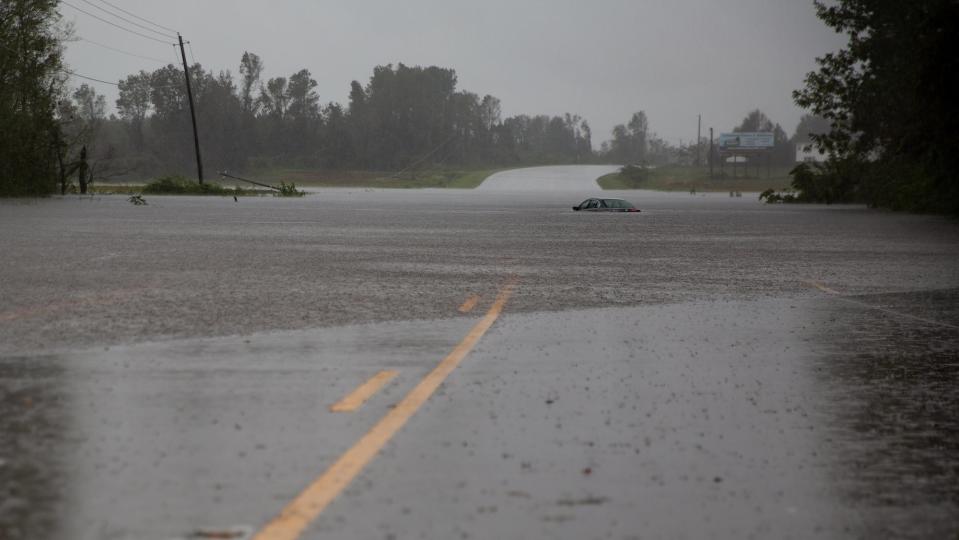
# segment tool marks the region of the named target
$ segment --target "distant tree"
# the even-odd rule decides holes
[[[499,99],[490,95],[484,96],[480,105],[480,111],[483,128],[487,130],[492,130],[494,126],[500,122],[501,110],[501,103]]]
[[[141,70],[138,74],[130,75],[124,80],[119,81],[118,87],[119,95],[116,104],[120,117],[128,121],[134,148],[138,151],[143,150],[144,140],[144,122],[151,108],[151,97],[152,87],[150,74]]]
[[[641,161],[645,160],[647,151],[648,131],[648,120],[644,111],[640,111],[633,114],[628,126],[632,143],[632,152],[635,161]]]
[[[244,129],[248,129],[244,121],[245,109],[230,72],[226,71],[215,75],[208,72],[202,72],[202,83],[196,96],[197,120],[202,127],[200,137],[204,161],[212,165],[215,170],[229,169],[234,170],[242,167],[246,159],[245,155],[248,149]]]
[[[740,133],[763,132],[773,132],[774,146],[769,157],[771,163],[779,165],[789,165],[795,161],[795,157],[794,148],[790,141],[788,136],[782,127],[778,123],[774,123],[765,113],[758,109],[749,112],[740,124],[733,128],[733,132]]]
[[[755,109],[747,114],[747,115],[739,125],[732,130],[735,132],[769,132],[774,131],[774,124],[761,110]]]
[[[831,126],[830,121],[823,117],[812,114],[804,114],[797,125],[792,140],[797,143],[810,142],[813,135],[827,135],[831,130]]]
[[[345,167],[355,162],[356,158],[352,143],[349,124],[349,117],[338,103],[330,103],[324,108],[323,115],[326,120],[324,124],[324,133],[322,138],[324,162],[325,166],[336,169]]]
[[[261,88],[261,92],[259,98],[259,103],[264,113],[269,116],[279,119],[285,118],[287,112],[289,96],[288,89],[288,80],[284,77],[276,77],[268,80],[265,86]]]
[[[612,132],[613,138],[610,143],[610,150],[607,157],[618,162],[627,164],[645,161],[647,157],[649,130],[648,120],[644,111],[640,111],[633,114],[628,124],[615,126]]]
[[[312,77],[308,70],[304,69],[290,76],[286,91],[287,112],[294,121],[315,119],[319,117],[319,97],[315,90],[318,84]]]
[[[257,115],[260,103],[253,95],[253,90],[260,85],[260,79],[264,66],[260,57],[254,53],[245,51],[241,59],[239,71],[241,76],[240,93],[240,98],[244,111],[249,115]]]
[[[874,205],[905,209],[959,213],[959,106],[959,54],[959,4],[954,0],[915,0],[908,2],[888,0],[836,0],[828,3],[815,1],[817,15],[830,27],[849,36],[849,41],[843,49],[818,58],[819,69],[807,75],[804,87],[794,93],[795,103],[830,121],[832,129],[827,133],[814,135],[812,139],[831,153],[835,161],[854,161],[856,166],[831,167],[837,173],[831,176],[855,175],[841,181],[857,185],[856,196]]]

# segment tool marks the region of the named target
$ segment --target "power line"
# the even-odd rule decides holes
[[[178,31],[168,27],[161,25],[139,16],[115,5],[105,0],[98,0],[101,2],[115,9],[142,21],[157,27],[168,31],[174,33],[179,33]]]
[[[120,85],[117,83],[111,82],[95,78],[80,74],[65,68],[58,68],[58,71],[61,71],[73,76],[93,81],[102,83],[107,84],[118,87]]]
[[[137,27],[164,37],[173,38],[174,36],[151,28],[138,23],[116,14],[87,0],[80,0],[83,2],[111,16],[133,25]]]
[[[133,57],[160,63],[161,64],[167,64],[170,62],[156,58],[137,54],[126,51],[85,38],[79,36],[77,39],[100,47]]]
[[[188,41],[187,44],[189,47],[189,48],[191,55],[191,60],[192,58],[194,64],[197,64],[192,47],[192,43]]]
[[[64,4],[69,6],[78,11],[94,18],[110,25],[128,32],[150,40],[165,44],[170,43],[141,33],[122,26],[102,18],[72,4],[64,0],[59,0]]]
[[[77,77],[88,80],[119,87],[119,83],[112,82],[84,75],[64,67],[58,67],[53,69],[53,70],[71,75]],[[0,47],[19,55],[18,51],[0,42]],[[175,84],[173,85],[163,85],[162,88],[179,88],[181,85]]]

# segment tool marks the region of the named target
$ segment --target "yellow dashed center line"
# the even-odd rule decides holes
[[[481,297],[475,294],[471,294],[463,303],[458,309],[459,312],[464,313],[468,313],[472,311],[477,305]]]
[[[341,400],[329,407],[330,412],[351,412],[356,410],[385,385],[398,375],[398,371],[384,370],[376,374]]]
[[[470,331],[465,338],[390,411],[369,431],[312,483],[308,486],[270,522],[254,536],[253,540],[296,540],[306,528],[352,481],[433,394],[485,334],[498,318],[511,295],[517,281],[512,278],[500,291],[495,301],[485,315]]]
[[[828,294],[839,296],[842,294],[834,289],[829,288],[825,286],[820,283],[813,281],[804,281],[802,282],[813,287],[819,290]]]

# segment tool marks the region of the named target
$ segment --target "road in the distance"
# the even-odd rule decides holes
[[[478,187],[478,191],[499,191],[544,193],[560,191],[580,193],[587,197],[598,189],[596,179],[604,175],[617,171],[619,166],[597,165],[571,166],[535,167],[503,171],[492,175],[488,178]]]
[[[119,196],[0,204],[0,494],[0,538],[115,539],[189,538],[196,530],[258,532],[390,414],[433,369],[457,350],[513,279],[516,285],[502,312],[443,382],[304,531],[302,538],[772,538],[949,537],[959,528],[959,396],[959,268],[959,226],[943,218],[890,214],[853,207],[763,206],[750,197],[620,192],[644,211],[633,215],[585,215],[568,207],[599,190],[582,192],[324,190],[299,200],[148,197],[149,207],[134,207]],[[353,412],[329,412],[329,407],[383,371],[393,377]],[[566,178],[594,174],[581,169],[564,171]]]

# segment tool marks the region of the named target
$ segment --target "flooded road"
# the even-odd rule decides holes
[[[323,190],[299,200],[148,197],[149,207],[132,207],[122,196],[0,204],[0,385],[0,538],[23,539],[325,538],[951,538],[959,531],[959,225],[944,218],[891,214],[850,207],[760,205],[753,197],[622,192],[644,212],[630,215],[583,215],[568,207],[600,191],[586,186],[570,190],[387,191]],[[295,534],[263,532],[269,523],[289,524],[297,499],[316,504],[330,498]],[[372,455],[342,487],[329,487],[321,478],[339,459]],[[569,170],[562,177],[590,176],[595,171]],[[507,286],[513,287],[497,313],[494,306]],[[352,397],[347,412],[330,411]]]

